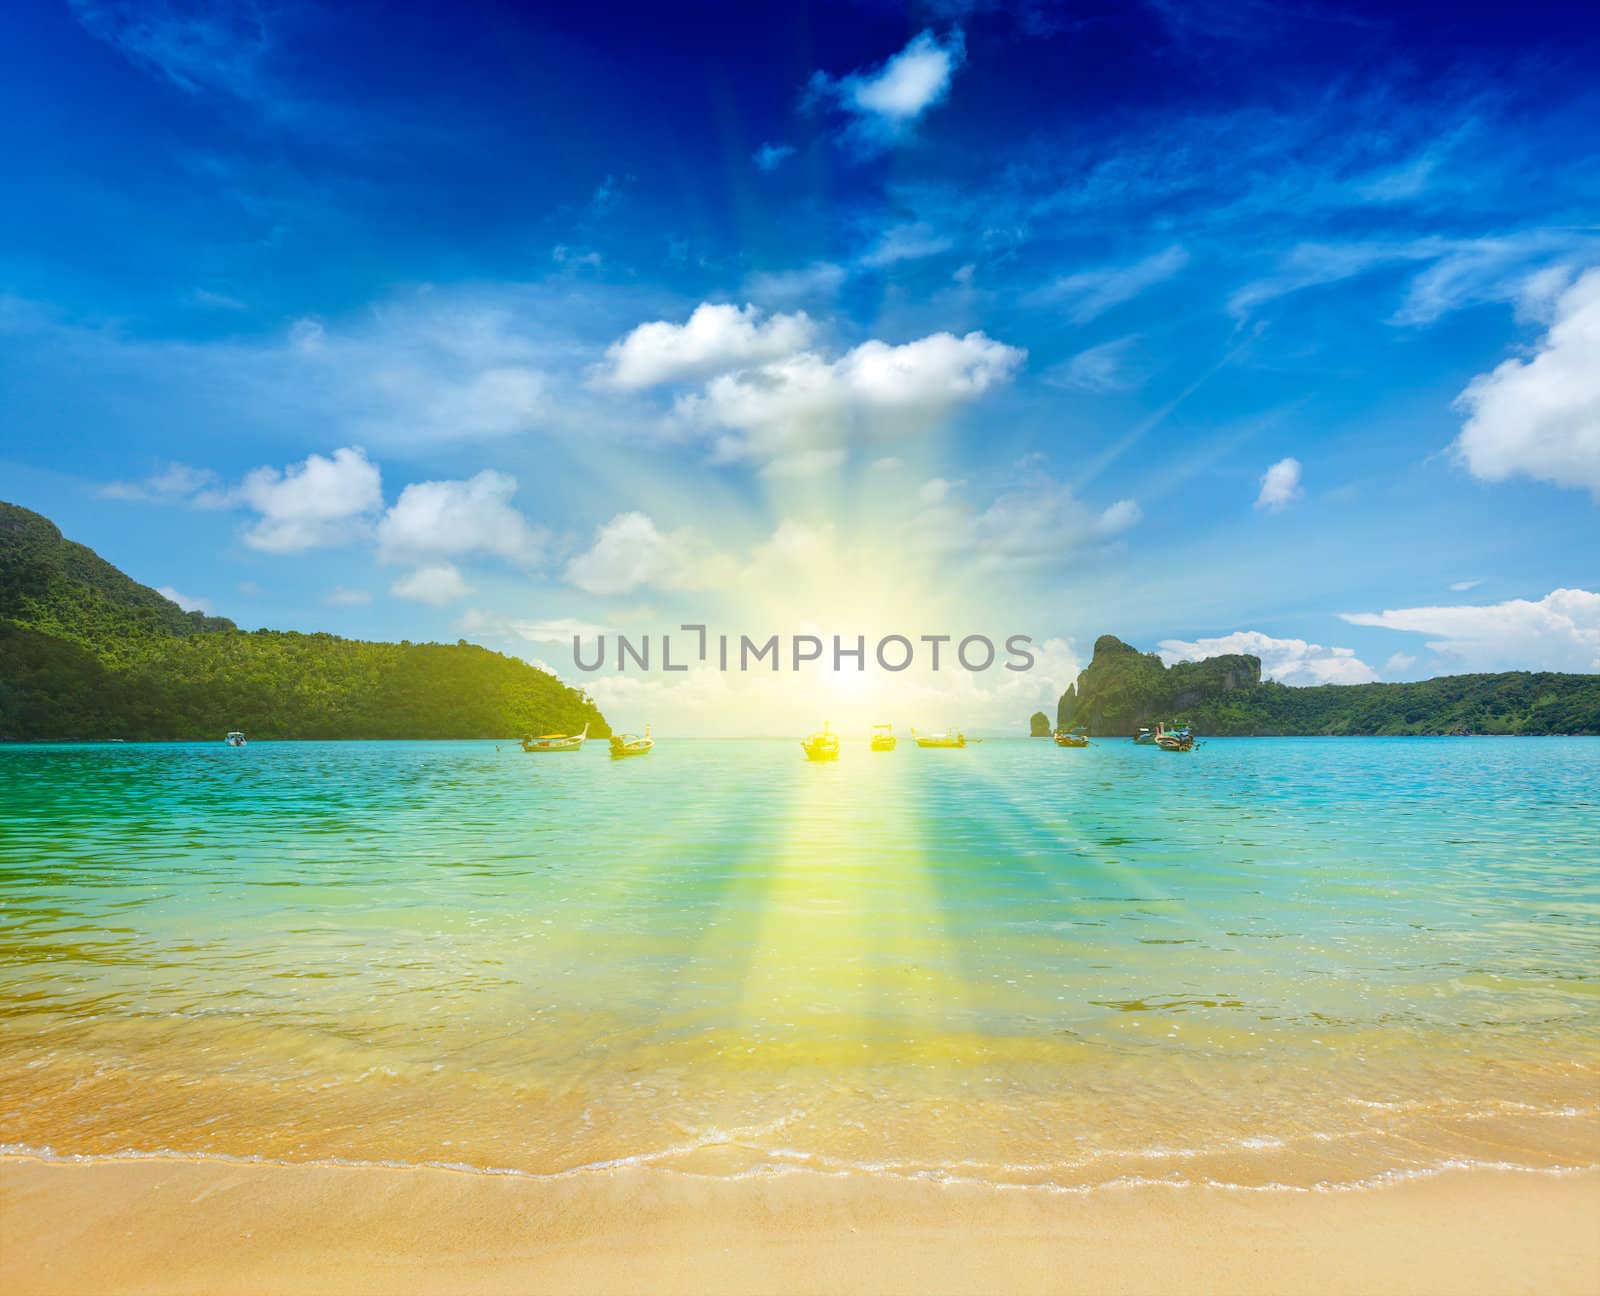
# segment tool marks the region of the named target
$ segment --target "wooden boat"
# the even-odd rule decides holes
[[[634,734],[614,734],[610,740],[610,756],[615,759],[647,755],[654,746],[648,724],[642,737]]]
[[[521,749],[526,753],[578,752],[587,738],[587,723],[580,733],[571,735],[565,734],[549,734],[537,736],[526,736],[520,740]]]
[[[1141,727],[1138,733],[1132,740],[1136,745],[1155,745],[1155,734],[1147,727]]]
[[[936,748],[943,749],[963,748],[969,744],[963,732],[945,732],[919,735],[913,726],[912,735],[919,748]]]
[[[826,721],[823,728],[801,741],[801,745],[808,759],[812,761],[828,761],[837,760],[839,752],[839,739],[831,730]]]
[[[1184,724],[1172,729],[1158,728],[1155,737],[1155,742],[1159,750],[1177,752],[1188,752],[1194,747],[1194,737],[1188,725]]]
[[[1069,730],[1057,730],[1054,735],[1055,744],[1059,747],[1070,748],[1084,748],[1090,745],[1089,739],[1086,729],[1080,727]]]
[[[246,745],[246,738],[243,732],[237,731],[230,731],[225,738],[225,744],[231,747],[242,747]]]
[[[892,730],[892,724],[879,724],[874,726],[874,731],[871,741],[871,751],[876,752],[888,752],[896,750],[897,739]]]

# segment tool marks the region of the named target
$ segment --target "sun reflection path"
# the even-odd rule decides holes
[[[907,810],[905,754],[871,754],[864,739],[846,740],[844,757],[838,764],[808,765],[796,748],[793,775],[782,804],[770,807],[776,829],[763,859],[750,861],[744,886],[729,899],[750,913],[748,963],[734,1014],[733,1063],[759,1071],[795,1065],[859,1065],[885,1045],[897,1052],[944,1033],[968,1018],[966,988],[952,972],[958,965],[922,849],[922,827]],[[721,935],[703,951],[713,957],[725,948]]]

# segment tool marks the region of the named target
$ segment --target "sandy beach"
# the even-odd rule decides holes
[[[109,1293],[872,1292],[1152,1292],[1581,1293],[1600,1292],[1600,1172],[1553,1175],[1474,1170],[1356,1190],[1304,1192],[1149,1186],[1077,1194],[803,1174],[730,1181],[628,1169],[543,1180],[436,1170],[145,1160],[70,1163],[11,1156],[0,1161],[0,1287],[14,1296]]]

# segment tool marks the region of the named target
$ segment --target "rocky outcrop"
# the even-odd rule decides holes
[[[1141,651],[1107,634],[1096,641],[1093,659],[1057,703],[1060,727],[1085,726],[1095,736],[1129,736],[1158,722],[1188,720],[1200,733],[1216,735],[1555,734],[1600,733],[1600,676],[1521,672],[1450,676],[1417,682],[1293,687],[1262,679],[1260,659],[1250,655],[1232,654],[1166,666],[1157,655]]]
[[[1082,725],[1098,736],[1132,736],[1142,727],[1186,717],[1222,695],[1261,685],[1261,660],[1253,655],[1230,654],[1193,662],[1179,662],[1167,667],[1155,653],[1144,653],[1110,634],[1096,640],[1093,658],[1058,703],[1058,724],[1064,727]]]

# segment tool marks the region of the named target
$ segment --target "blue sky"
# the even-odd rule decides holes
[[[1049,700],[1106,630],[1173,656],[1252,646],[1289,682],[1406,678],[1464,669],[1600,667],[1600,27],[1589,5],[1048,4],[569,6],[195,4],[21,0],[0,46],[0,496],[40,510],[132,574],[242,623],[375,637],[470,638],[569,670],[564,625],[659,631],[683,619],[789,632],[882,611],[884,628],[1019,631],[1051,643],[1048,670],[948,705],[1028,710]],[[641,693],[676,681],[611,681],[601,700],[688,714],[729,698]]]

